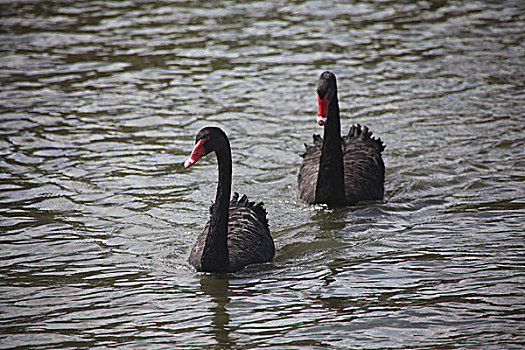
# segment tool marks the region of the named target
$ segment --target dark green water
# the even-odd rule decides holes
[[[525,344],[525,4],[521,1],[213,1],[0,1],[0,349],[258,349],[521,349]],[[343,130],[357,122],[368,127],[385,142],[386,190],[385,200],[337,210],[305,206],[295,198],[296,177],[305,143],[322,130],[316,123],[315,81],[323,70],[332,70],[338,77]],[[234,190],[265,202],[276,247],[275,262],[223,277],[195,272],[187,264],[189,250],[208,217],[208,208],[216,193],[216,161],[210,156],[188,170],[181,165],[192,149],[195,132],[207,125],[220,125],[230,136],[233,152]]]

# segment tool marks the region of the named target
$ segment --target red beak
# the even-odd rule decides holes
[[[318,93],[318,104],[319,110],[318,108],[317,123],[321,126],[322,126],[326,124],[327,120],[328,107],[329,103],[328,96],[328,92],[324,97],[325,98],[321,99]]]
[[[184,163],[185,168],[187,168],[191,166],[196,162],[204,155],[205,151],[203,146],[204,140],[205,139],[200,140],[194,144],[194,147],[192,152],[190,156]]]

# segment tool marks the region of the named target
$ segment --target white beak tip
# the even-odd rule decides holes
[[[193,165],[196,162],[193,159],[189,158],[184,162],[184,167],[187,168]]]

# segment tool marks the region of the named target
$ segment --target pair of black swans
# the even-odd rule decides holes
[[[319,107],[318,124],[324,127],[324,136],[314,135],[314,146],[307,145],[298,177],[298,198],[310,204],[326,204],[331,206],[352,205],[363,200],[378,200],[383,198],[385,169],[381,154],[385,147],[379,138],[373,138],[367,127],[352,126],[346,136],[340,137],[341,131],[336,79],[334,74],[328,71],[321,74],[317,88]],[[235,192],[230,202],[232,167],[230,143],[226,135],[219,127],[205,127],[198,132],[192,153],[183,165],[188,168],[205,155],[215,151],[218,164],[218,184],[215,202],[210,209],[210,218],[191,251],[189,261],[198,271],[209,272],[235,272],[250,264],[270,262],[276,250],[268,226],[267,214],[262,202],[258,203],[250,202],[245,195],[241,197]]]

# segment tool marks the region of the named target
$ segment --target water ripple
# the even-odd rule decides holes
[[[523,343],[524,221],[524,62],[524,8],[520,2],[396,1],[347,3],[310,1],[298,3],[239,1],[208,3],[184,2],[10,2],[3,4],[0,37],[0,241],[1,349],[39,349],[83,347],[214,348],[422,348],[449,347],[518,348]],[[387,167],[385,200],[332,210],[300,203],[294,194],[303,145],[322,130],[315,124],[315,84],[319,73],[330,68],[338,77],[343,130],[357,122],[368,127],[388,145],[383,156]],[[186,262],[190,247],[206,221],[216,185],[216,160],[210,156],[188,171],[182,165],[198,129],[211,124],[225,128],[233,145],[234,189],[265,202],[277,250],[274,262],[225,276],[194,273]]]

